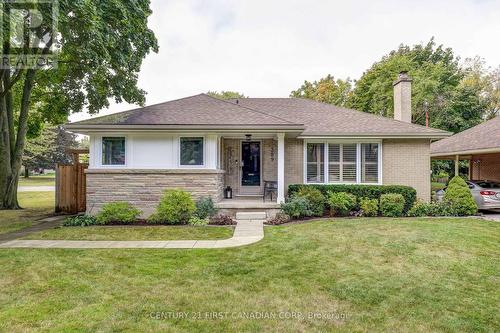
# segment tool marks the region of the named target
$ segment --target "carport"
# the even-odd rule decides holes
[[[436,160],[454,160],[455,171],[455,175],[458,175],[459,160],[467,160],[469,163],[469,179],[478,180],[487,180],[500,181],[500,115],[495,118],[452,136],[433,143],[431,146],[431,159]]]

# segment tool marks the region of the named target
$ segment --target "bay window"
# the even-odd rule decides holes
[[[306,167],[305,180],[306,183],[354,183],[376,184],[380,182],[380,143],[341,143],[325,141],[326,142],[306,142],[305,169]]]

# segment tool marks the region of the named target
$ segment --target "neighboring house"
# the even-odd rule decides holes
[[[90,160],[87,172],[87,211],[94,214],[103,203],[114,201],[129,201],[149,214],[156,205],[163,190],[167,188],[182,188],[192,193],[195,197],[210,196],[223,208],[276,208],[285,198],[288,185],[296,183],[317,184],[391,184],[406,185],[416,188],[419,199],[430,200],[430,141],[448,136],[448,132],[411,124],[411,79],[403,72],[395,84],[395,120],[371,114],[305,99],[291,98],[247,98],[224,101],[203,94],[69,124],[66,129],[90,136]],[[277,196],[273,204],[262,205],[263,181],[277,181]],[[231,201],[223,200],[223,189],[230,185],[236,198]],[[244,205],[236,205],[238,198],[253,198],[253,207],[247,199]]]
[[[432,143],[431,148],[431,153],[432,159],[440,160],[441,159],[450,159],[455,160],[455,174],[458,174],[458,160],[469,160],[469,179],[474,180],[489,180],[500,181],[500,116],[497,117],[445,139]]]

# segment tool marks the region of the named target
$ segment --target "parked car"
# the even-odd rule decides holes
[[[473,180],[469,181],[466,181],[469,187],[473,197],[478,205],[478,210],[500,209],[500,183],[495,182],[486,180]],[[439,201],[443,200],[446,189],[446,186],[444,189],[436,191],[436,200]]]

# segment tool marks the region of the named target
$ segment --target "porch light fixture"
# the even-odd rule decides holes
[[[252,135],[250,134],[246,134],[245,137],[246,137],[246,141],[249,141],[247,142],[251,141]]]

